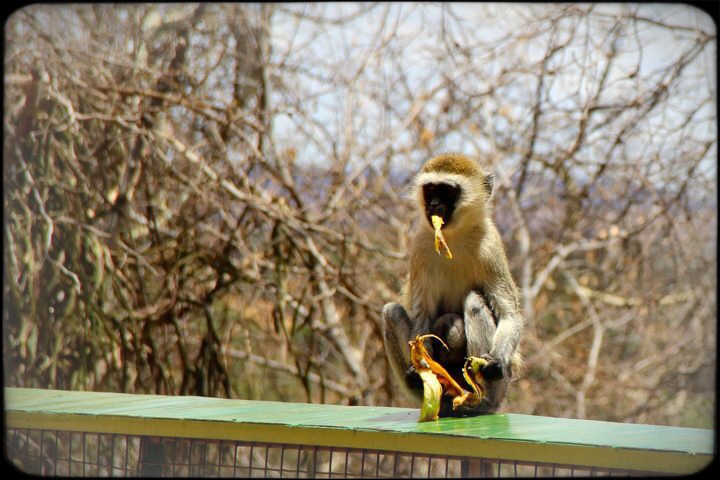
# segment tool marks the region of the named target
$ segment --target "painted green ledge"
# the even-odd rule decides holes
[[[419,410],[389,407],[363,407],[221,399],[208,397],[143,395],[14,388],[5,388],[6,426],[13,428],[23,428],[266,442],[383,450],[457,456],[470,456],[532,462],[541,462],[673,473],[688,473],[700,470],[713,459],[715,435],[713,430],[544,417],[516,414],[500,414],[466,418],[445,418],[434,422],[418,423]]]

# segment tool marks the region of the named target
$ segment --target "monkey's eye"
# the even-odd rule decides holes
[[[443,192],[443,188],[444,184],[428,183],[423,186],[423,193],[426,200],[433,198],[442,196]]]
[[[431,199],[436,199],[440,202],[448,206],[455,205],[460,197],[461,189],[456,185],[448,183],[428,183],[423,186],[423,192],[426,203],[429,203]]]
[[[442,183],[444,184],[439,185],[436,191],[438,195],[442,196],[446,201],[450,202],[455,201],[458,197],[460,193],[460,189],[457,185],[446,183]]]

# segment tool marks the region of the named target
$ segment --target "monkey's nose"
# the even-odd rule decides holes
[[[447,209],[445,205],[441,203],[437,204],[431,205],[431,210],[432,210],[431,214],[434,215],[440,216],[444,220],[446,220]]]

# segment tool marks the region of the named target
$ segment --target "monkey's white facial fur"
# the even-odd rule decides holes
[[[468,177],[463,175],[446,172],[422,172],[416,178],[414,186],[415,196],[418,206],[424,214],[430,228],[432,228],[431,216],[436,215],[442,217],[445,224],[444,228],[451,229],[462,223],[462,219],[468,210],[472,209],[483,208],[486,201],[486,195],[481,186]]]

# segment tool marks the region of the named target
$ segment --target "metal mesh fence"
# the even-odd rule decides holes
[[[629,470],[614,470],[568,465],[501,461],[497,459],[459,457],[319,446],[164,437],[27,429],[7,429],[5,441],[5,458],[19,470],[26,473],[45,476],[118,477],[229,477],[252,478],[451,478],[510,477],[642,476],[644,472]]]

